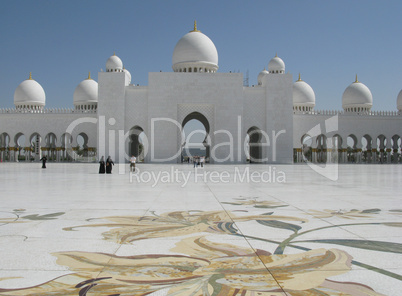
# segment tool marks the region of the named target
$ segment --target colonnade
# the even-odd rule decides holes
[[[337,149],[325,148],[321,149],[308,147],[309,148],[294,148],[294,162],[296,163],[307,162],[305,161],[316,163],[367,163],[371,164],[382,163],[402,163],[402,156],[399,149],[384,148],[380,149],[375,148],[364,150],[358,148],[354,149],[348,148],[341,148]]]
[[[83,149],[84,153],[84,157],[80,157],[77,153],[77,147],[65,148],[67,147],[55,147],[51,148],[47,147],[40,147],[40,152],[35,152],[33,147],[0,147],[0,162],[16,162],[21,161],[18,156],[23,156],[24,160],[22,161],[37,161],[43,157],[43,156],[47,156],[48,161],[59,162],[68,162],[80,160],[84,159],[84,161],[87,156],[89,162],[96,156],[96,147],[89,147]]]

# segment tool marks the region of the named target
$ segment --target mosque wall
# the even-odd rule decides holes
[[[125,123],[125,131],[129,131],[132,127],[138,126],[145,130],[147,129],[148,121],[148,87],[144,86],[127,86],[125,93],[125,117],[124,115]]]
[[[375,141],[379,136],[383,136],[388,139],[386,147],[391,148],[391,140],[395,135],[402,136],[402,129],[400,125],[401,118],[397,116],[390,117],[386,116],[377,116],[350,114],[329,115],[311,114],[294,114],[294,134],[293,139],[294,147],[296,148],[301,146],[301,140],[304,135],[310,135],[312,138],[322,134],[327,138],[331,138],[335,135],[339,135],[342,140],[342,146],[343,148],[347,147],[347,138],[350,136],[358,141],[354,143],[357,148],[362,148],[362,138],[367,135],[373,140],[372,144],[372,148],[377,148],[377,142]]]
[[[270,138],[270,144],[267,149],[268,157],[268,162],[289,163],[293,162],[292,156],[293,146],[293,113],[292,109],[293,105],[292,90],[292,74],[282,74],[280,75],[268,75],[265,77],[262,85],[266,88],[266,130]]]
[[[265,117],[266,103],[265,96],[266,88],[258,86],[259,87],[244,87],[244,102],[243,100],[244,108],[243,122],[244,130],[244,135],[248,129],[254,126],[259,128],[263,128],[266,124],[266,115]]]
[[[124,144],[124,138],[125,122],[124,118],[125,114],[125,82],[126,78],[124,72],[100,72],[98,76],[98,115],[99,119],[98,126],[98,156],[111,156],[116,162],[124,162],[125,152],[124,154],[125,145],[120,143],[122,140]]]
[[[387,139],[386,148],[391,148],[391,138],[396,135],[402,136],[402,126],[397,124],[400,123],[400,118],[396,117],[388,117],[382,116],[374,117],[366,115],[357,115],[345,114],[340,116],[339,117],[339,133],[344,139],[351,135],[352,137],[356,137],[357,141],[356,143],[357,148],[362,148],[362,138],[366,135],[370,136],[373,141],[372,146],[374,148],[385,148],[383,147],[378,147],[377,142],[374,140],[383,136]]]
[[[374,163],[397,163],[401,162],[401,138],[402,134],[401,123],[401,117],[397,115],[375,115],[337,112],[328,112],[333,114],[294,114],[294,162],[301,162],[305,156],[309,161],[327,163],[325,162],[353,163],[357,162]]]
[[[134,154],[138,156],[139,154],[139,146],[140,142],[143,142],[144,148],[144,154],[148,153],[149,149],[147,144],[148,136],[148,86],[137,86],[131,85],[126,87],[125,96],[125,113],[124,117],[125,123],[125,149],[127,158]],[[137,148],[133,148],[134,144]]]
[[[232,163],[242,161],[234,157],[238,155],[238,145],[232,145],[232,149],[228,153],[230,142],[238,143],[237,123],[238,117],[243,115],[243,97],[242,74],[234,73],[199,73],[191,75],[184,73],[149,73],[148,119],[148,126],[152,128],[152,119],[154,122],[153,137],[151,144],[154,150],[154,160],[168,159],[172,162],[176,162],[181,151],[178,133],[183,122],[179,122],[178,105],[185,103],[189,114],[198,110],[200,105],[208,105],[213,106],[213,113],[205,115],[209,122],[215,122],[210,134],[212,143],[226,143],[226,145],[216,146],[211,150],[216,160]]]
[[[77,136],[83,133],[88,136],[88,147],[96,147],[96,122],[97,118],[96,114],[75,113],[65,114],[24,113],[26,114],[16,113],[14,114],[2,114],[0,117],[0,134],[7,133],[10,138],[9,146],[11,147],[17,145],[17,140],[16,136],[23,135],[25,136],[25,143],[20,143],[20,147],[26,147],[30,145],[30,138],[36,134],[40,136],[42,145],[46,147],[45,138],[48,134],[54,134],[56,138],[55,146],[60,148],[62,135],[71,131],[72,140],[71,144],[73,147],[77,145]]]
[[[265,111],[267,102],[266,101],[266,88],[258,86],[259,87],[244,87],[244,98],[243,102],[244,110],[243,115],[241,119],[242,123],[242,155],[249,154],[248,149],[246,142],[250,143],[250,137],[255,133],[260,137],[259,142],[266,143],[266,138],[261,136],[262,131],[267,132],[265,131],[266,121],[266,115]],[[268,154],[265,147],[262,143],[260,158],[262,159],[266,158]],[[256,146],[256,143],[251,144]],[[247,155],[248,159],[251,156]]]

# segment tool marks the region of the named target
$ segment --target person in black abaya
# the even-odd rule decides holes
[[[105,165],[104,156],[102,156],[99,162],[100,164],[99,170],[99,174],[104,174],[105,172]]]
[[[107,174],[111,174],[112,172],[112,165],[114,165],[114,163],[109,155],[106,161],[106,172]]]
[[[48,157],[44,156],[39,160],[42,161],[42,168],[46,168],[46,164],[47,158]]]

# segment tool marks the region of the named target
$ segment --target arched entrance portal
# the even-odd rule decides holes
[[[128,157],[134,156],[137,158],[137,162],[142,161],[144,161],[145,156],[147,147],[146,146],[144,142],[144,140],[145,134],[143,129],[139,126],[135,126],[130,129],[129,135],[128,152]]]
[[[256,128],[255,126],[248,129],[246,137],[246,144],[248,141],[248,149],[245,150],[248,151],[248,155],[246,155],[246,157],[249,161],[251,163],[260,163],[263,161],[262,148],[262,134],[261,130],[257,127]]]
[[[210,163],[210,146],[211,144],[209,135],[210,131],[210,125],[206,117],[202,114],[198,112],[192,112],[185,117],[182,123],[182,132],[181,155],[181,162],[190,161],[192,157],[197,156],[205,156],[205,161]]]

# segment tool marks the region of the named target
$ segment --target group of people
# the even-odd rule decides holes
[[[198,167],[200,165],[202,168],[204,165],[205,161],[205,157],[203,156],[194,156],[193,158],[194,168]]]
[[[99,170],[99,174],[105,174],[103,173],[110,174],[112,173],[112,167],[114,164],[114,163],[109,155],[105,163],[104,156],[102,156],[99,162],[100,164]],[[132,157],[130,159],[130,172],[135,172],[136,157],[133,154]]]
[[[100,164],[99,170],[99,174],[105,174],[103,173],[110,174],[112,173],[112,165],[114,165],[114,163],[109,155],[105,163],[104,156],[102,156],[99,162]]]

